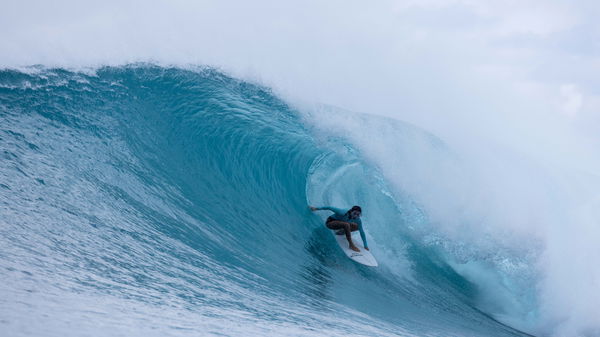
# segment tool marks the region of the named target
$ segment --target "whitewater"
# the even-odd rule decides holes
[[[356,1],[257,2],[105,2],[85,5],[74,1],[26,1],[3,4],[0,18],[0,336],[599,336],[600,184],[600,110],[598,53],[595,42],[597,4],[590,2],[532,1],[498,3],[464,0],[383,1],[367,5]],[[362,207],[367,240],[379,267],[362,266],[345,257],[324,222],[328,212],[311,212],[307,206]]]

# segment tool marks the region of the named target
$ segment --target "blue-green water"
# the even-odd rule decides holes
[[[344,140],[319,131],[303,112],[290,107],[266,88],[241,81],[209,69],[186,70],[148,65],[101,68],[89,74],[58,69],[0,70],[0,289],[0,329],[3,336],[255,336],[391,335],[410,336],[518,336],[523,334],[495,319],[477,303],[481,290],[446,263],[440,252],[416,239],[407,228],[427,219],[409,195],[391,194],[383,176]],[[322,222],[325,214],[312,214],[306,204],[363,205],[365,227],[380,268],[368,268],[347,260]]]

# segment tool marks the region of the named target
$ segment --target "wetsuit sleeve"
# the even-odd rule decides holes
[[[344,215],[347,211],[342,209],[328,206],[324,206],[322,207],[318,207],[317,210],[329,210],[339,215]]]
[[[365,232],[364,232],[361,219],[358,219],[359,231],[361,238],[363,242],[364,247],[367,248],[368,248]]]

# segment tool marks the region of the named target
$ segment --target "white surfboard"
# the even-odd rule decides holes
[[[340,247],[349,258],[361,264],[374,267],[379,266],[373,255],[362,246],[362,240],[359,235],[353,235],[352,239],[354,243],[360,250],[360,252],[356,252],[350,249],[348,241],[346,238],[345,234],[340,235],[336,235],[336,231],[331,231]]]

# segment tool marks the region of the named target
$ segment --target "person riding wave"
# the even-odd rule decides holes
[[[345,234],[348,241],[350,249],[360,253],[360,248],[355,246],[350,233],[359,229],[365,250],[369,250],[366,239],[365,233],[363,229],[362,222],[360,218],[362,211],[360,206],[354,206],[350,209],[346,211],[342,209],[328,206],[318,207],[309,206],[310,211],[329,210],[335,213],[328,217],[325,224],[329,229],[336,230],[336,235],[341,235]]]

